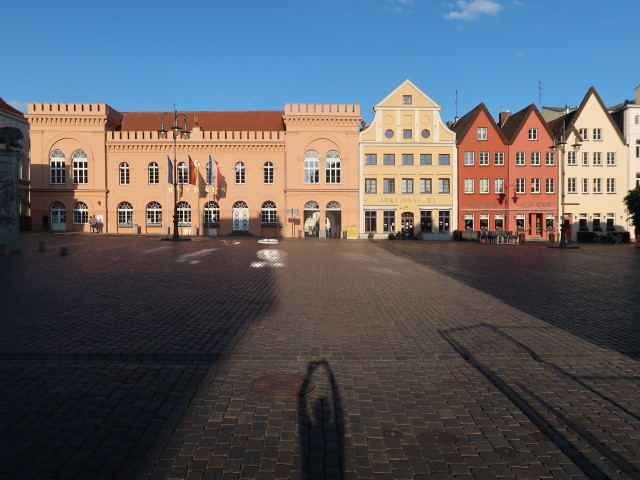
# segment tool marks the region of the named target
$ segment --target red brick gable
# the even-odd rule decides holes
[[[14,115],[21,116],[19,117],[24,117],[24,114],[7,103],[1,98],[0,99],[0,110],[5,111]]]

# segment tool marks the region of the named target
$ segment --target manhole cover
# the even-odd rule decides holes
[[[315,383],[309,380],[305,385],[305,380],[302,376],[283,374],[276,374],[261,377],[253,381],[250,387],[251,391],[260,395],[277,397],[305,395],[309,393],[315,389]]]
[[[497,453],[503,457],[515,457],[518,455],[516,450],[506,447],[499,447],[495,449],[496,454]]]
[[[452,434],[444,432],[424,432],[417,435],[417,439],[419,443],[426,444],[439,444],[452,443],[456,441],[456,436]]]
[[[401,431],[393,429],[389,429],[387,430],[383,430],[382,433],[385,438],[389,438],[393,439],[404,438],[404,434]]]

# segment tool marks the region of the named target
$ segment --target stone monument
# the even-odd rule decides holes
[[[21,251],[19,231],[19,205],[18,184],[20,140],[23,136],[20,130],[14,127],[0,128],[0,254]]]

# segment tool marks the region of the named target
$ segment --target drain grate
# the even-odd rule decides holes
[[[443,432],[424,432],[417,435],[417,439],[419,443],[424,444],[441,444],[454,443],[457,438],[454,434]]]
[[[311,392],[315,389],[315,382],[308,380],[305,384],[305,378],[297,375],[281,374],[275,374],[273,375],[268,375],[255,379],[250,386],[250,390],[254,393],[265,396],[276,397],[290,397],[294,396],[305,395]]]

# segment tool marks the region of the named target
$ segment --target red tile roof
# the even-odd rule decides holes
[[[188,120],[188,129],[192,129],[196,118],[201,129],[207,131],[284,131],[283,111],[196,111],[194,112],[178,112],[185,114]],[[157,131],[161,125],[160,117],[163,112],[122,112],[123,117],[120,130],[125,131]],[[169,130],[173,124],[173,112],[165,112],[164,117],[164,129]],[[184,117],[179,117],[179,124],[182,128],[184,122]]]
[[[0,99],[0,110],[2,110],[15,115],[22,117],[24,117],[24,114],[7,103],[1,98]]]

